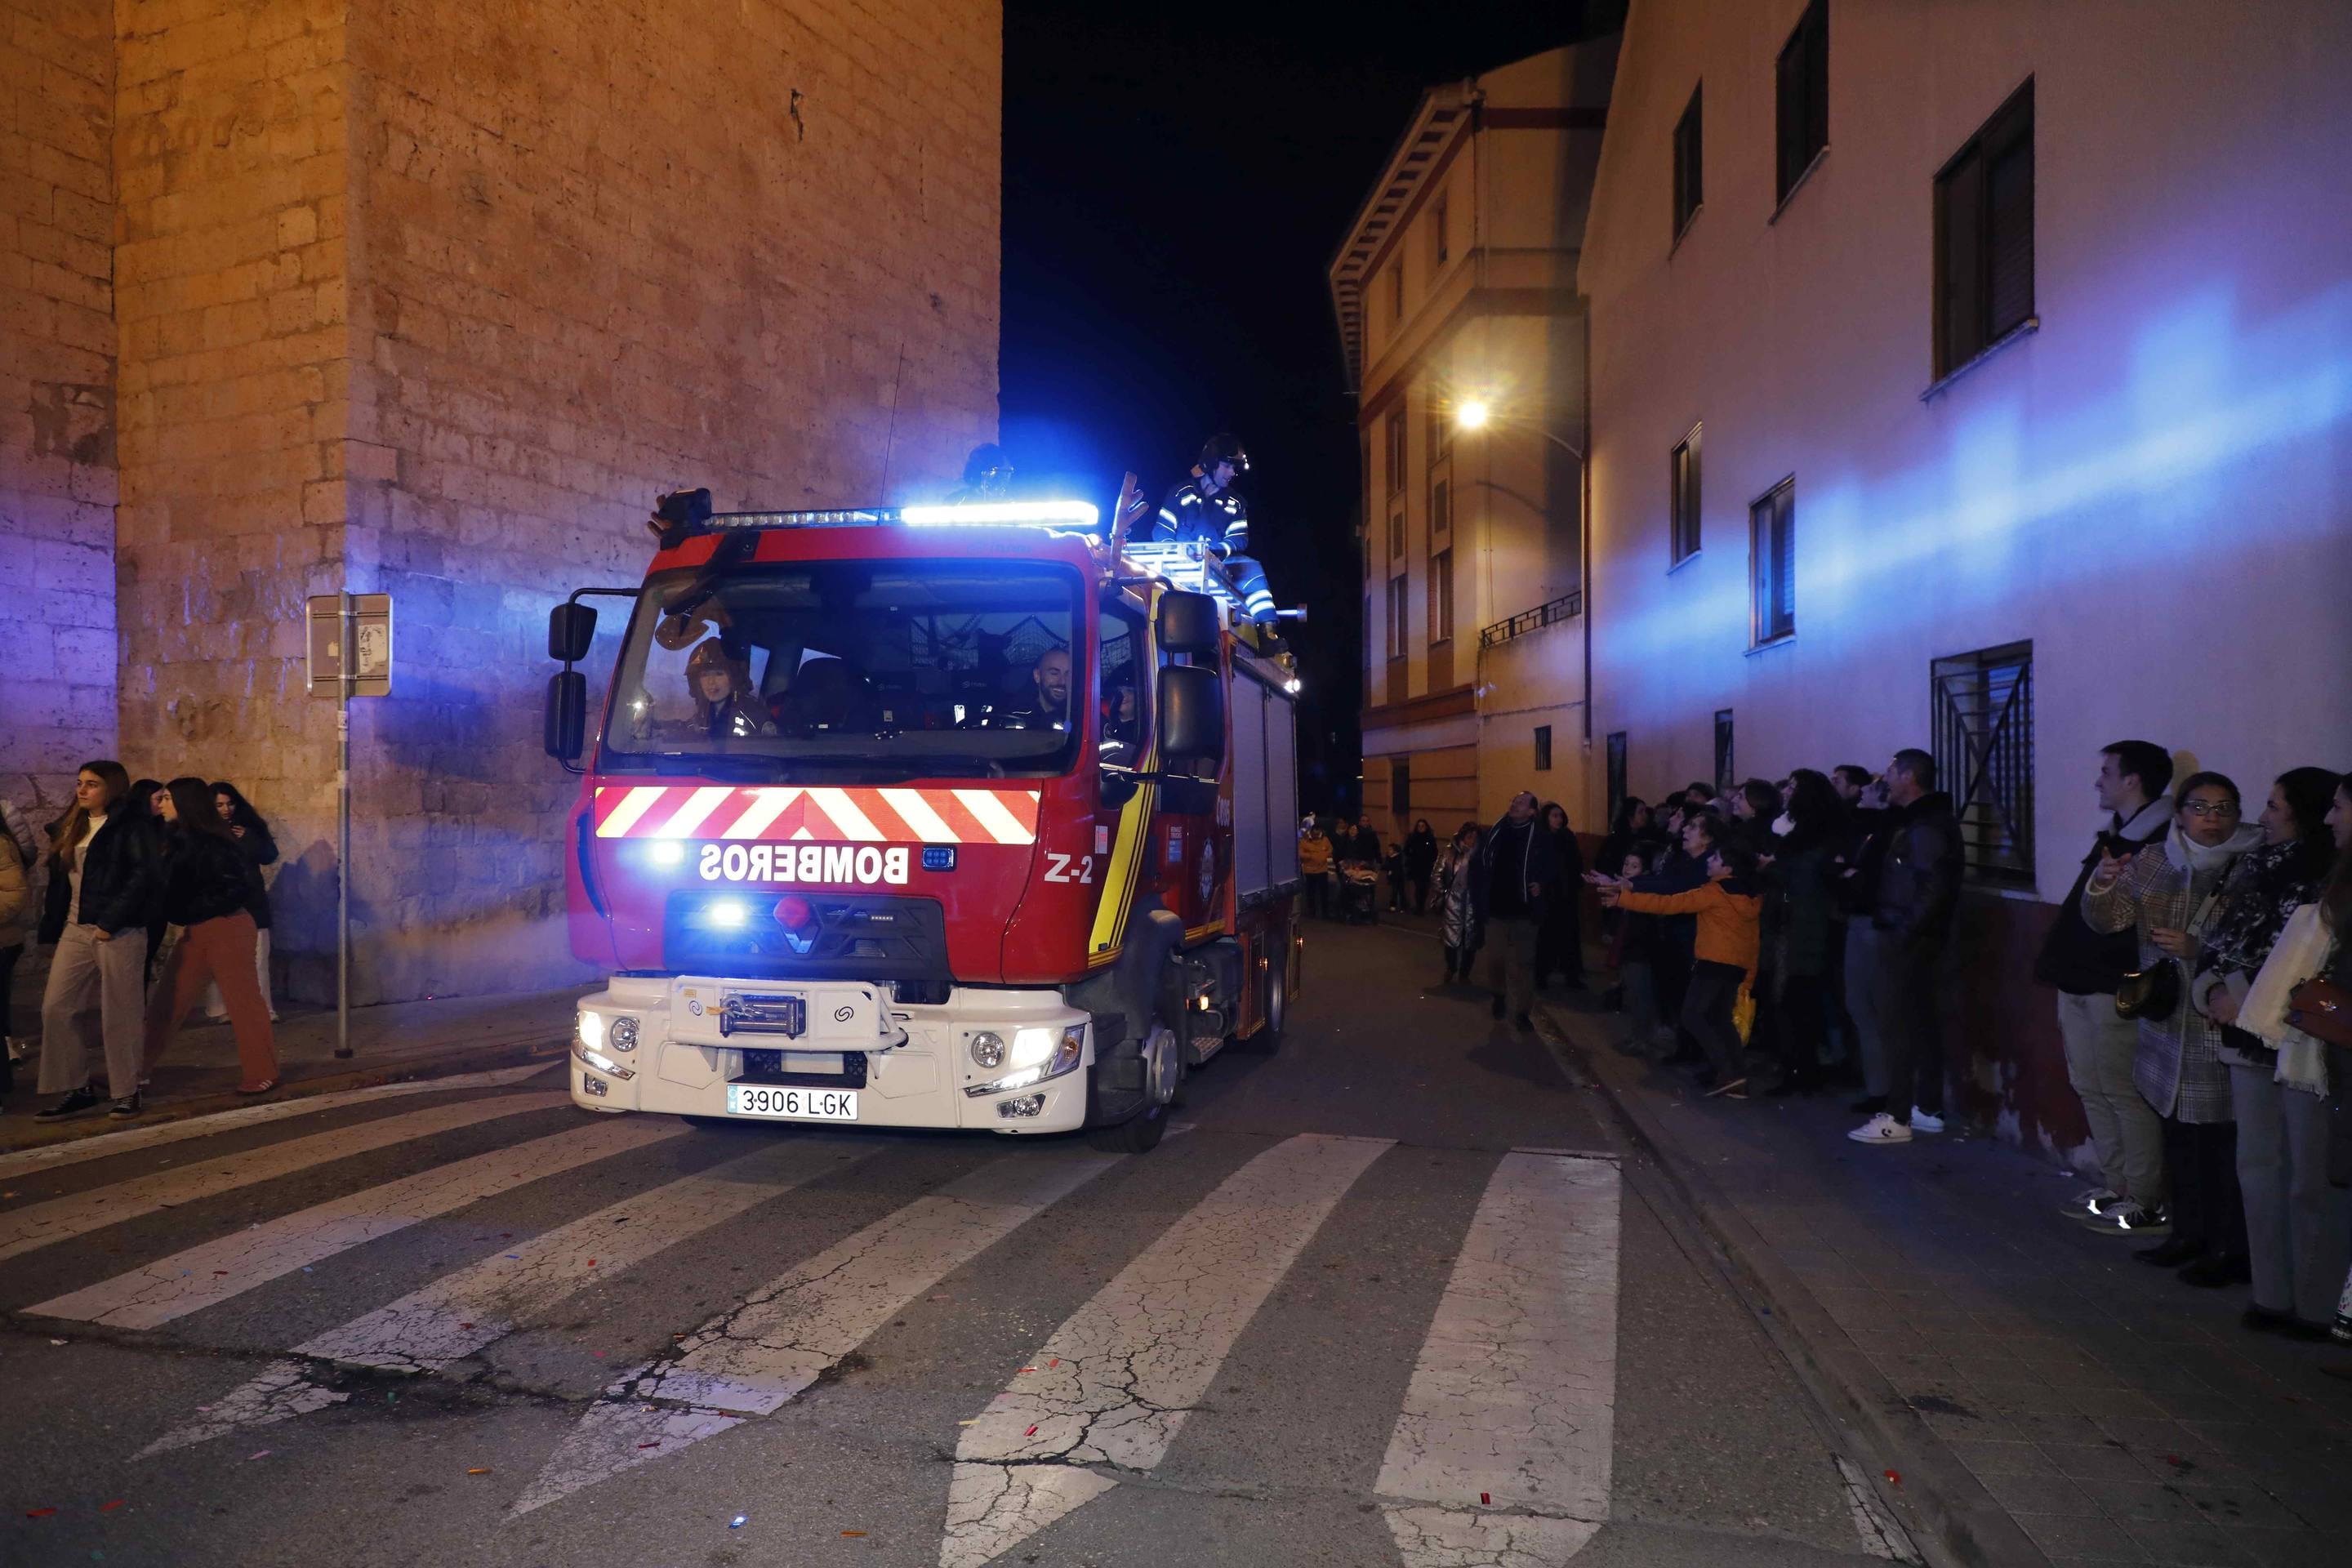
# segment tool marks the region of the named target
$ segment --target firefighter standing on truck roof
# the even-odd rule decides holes
[[[1221,560],[1243,599],[1247,618],[1262,626],[1271,626],[1276,619],[1275,605],[1262,566],[1246,553],[1249,532],[1246,502],[1231,488],[1234,478],[1249,469],[1248,457],[1238,437],[1227,432],[1210,437],[1190,478],[1167,492],[1149,536],[1154,542],[1200,542]]]

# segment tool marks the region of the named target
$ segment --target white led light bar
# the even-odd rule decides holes
[[[1092,503],[1078,500],[944,505],[713,513],[692,531],[730,531],[811,527],[885,526],[1023,526],[1055,531],[1092,531],[1099,525],[1099,510]]]
[[[903,522],[918,526],[964,525],[989,526],[1021,526],[1090,530],[1098,525],[1099,510],[1093,503],[1081,500],[1043,500],[908,506],[898,510]]]

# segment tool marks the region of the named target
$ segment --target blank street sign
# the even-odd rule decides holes
[[[352,595],[354,677],[350,692],[354,696],[384,696],[391,690],[393,613],[390,595]],[[341,692],[342,636],[340,621],[341,602],[338,595],[316,595],[307,599],[308,686],[312,696],[335,697]]]

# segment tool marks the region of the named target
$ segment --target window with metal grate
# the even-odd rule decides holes
[[[2031,889],[2034,885],[2032,643],[2025,641],[1935,660],[1931,664],[1931,697],[1937,776],[1949,786],[1960,825],[1966,876],[1970,881],[1990,886]]]

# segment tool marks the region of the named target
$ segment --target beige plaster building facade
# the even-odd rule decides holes
[[[723,7],[666,0],[623,7],[572,0],[0,0],[6,123],[0,143],[0,609],[12,628],[10,680],[0,684],[0,787],[46,819],[83,758],[118,753],[135,773],[233,778],[275,822],[287,857],[275,886],[281,976],[298,994],[332,991],[335,705],[304,695],[300,606],[309,594],[390,592],[397,621],[394,695],[353,705],[355,1000],[551,985],[575,977],[561,921],[562,816],[573,783],[538,751],[545,611],[576,585],[635,582],[647,553],[643,518],[656,491],[708,483],[722,505],[887,498],[944,484],[996,423],[1002,25],[996,0],[751,0]]]
[[[1549,51],[1426,93],[1332,262],[1328,275],[1344,349],[1358,394],[1366,509],[1360,526],[1364,601],[1363,811],[1387,837],[1425,816],[1444,833],[1464,819],[1492,819],[1519,787],[1562,800],[1579,828],[1593,827],[1578,758],[1584,731],[1581,564],[1585,314],[1574,283],[1588,196],[1607,110],[1614,41]],[[1465,408],[1487,412],[1483,427],[1463,428]]]
[[[2024,1140],[2072,1145],[2083,1136],[2056,1040],[2053,994],[2031,983],[2032,954],[2091,842],[2100,747],[2144,738],[2236,778],[2253,813],[2275,775],[2294,766],[2352,767],[2352,207],[2339,198],[2352,144],[2341,67],[2352,55],[2352,8],[2326,0],[2251,0],[2225,16],[2185,0],[1885,5],[1864,0],[1635,0],[1625,30],[1578,279],[1591,307],[1594,749],[1590,787],[1654,798],[1692,780],[1885,763],[1897,746],[1931,749],[1968,824],[1969,876],[1950,1039],[1969,1108]]]

